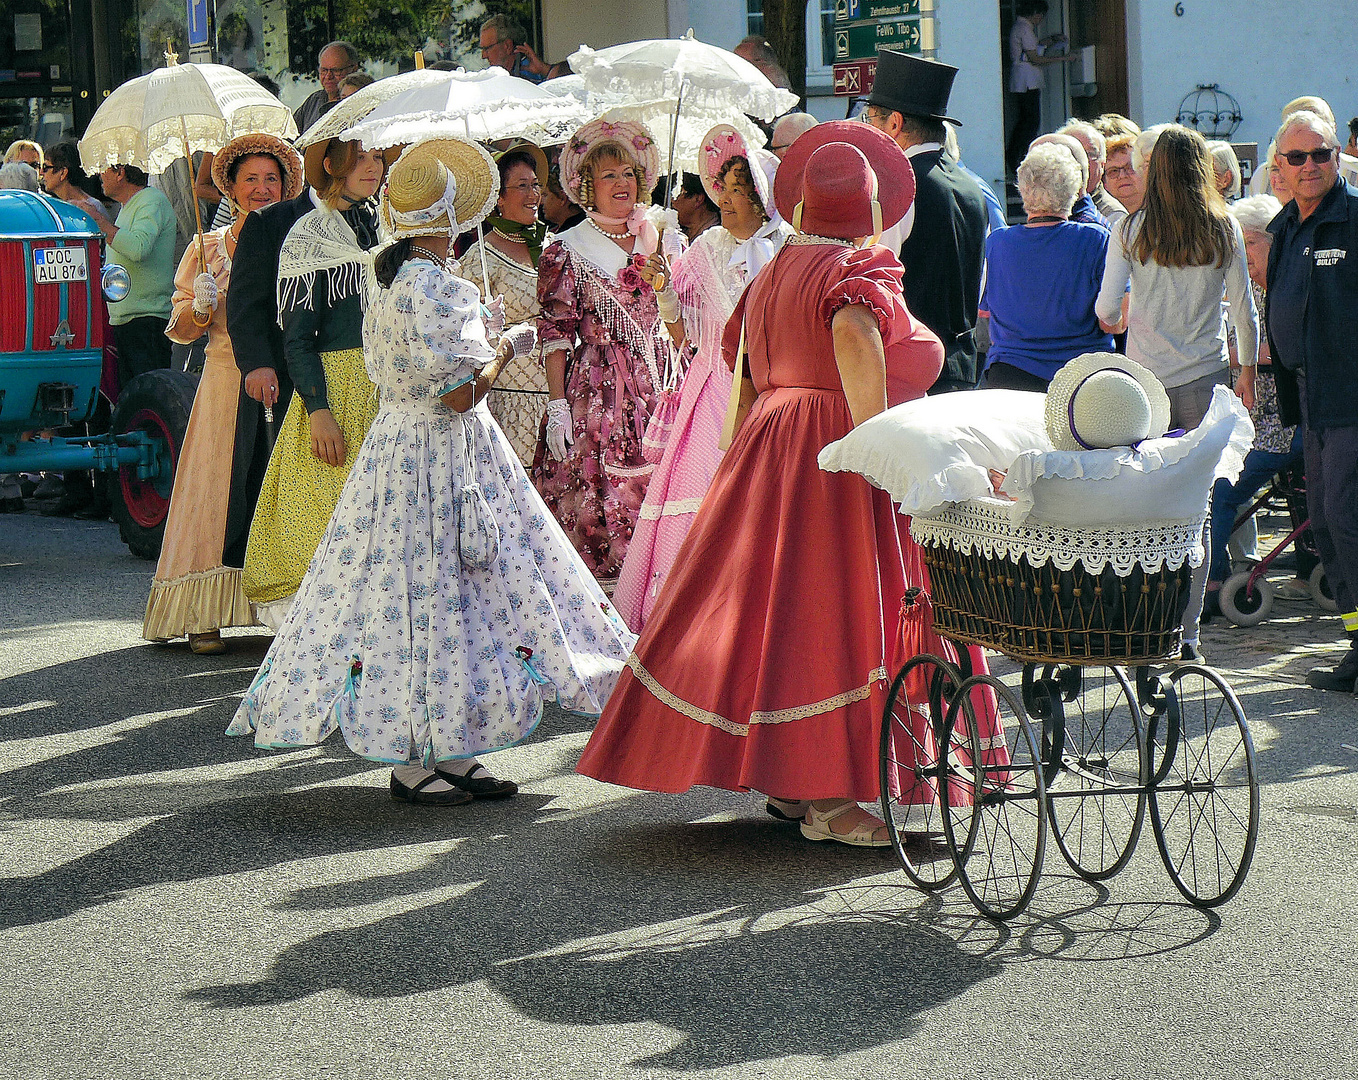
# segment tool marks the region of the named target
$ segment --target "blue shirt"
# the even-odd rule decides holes
[[[1069,221],[1050,226],[1019,226],[992,233],[986,242],[987,280],[980,308],[989,312],[991,345],[987,355],[988,363],[1002,362],[1047,380],[1067,361],[1086,352],[1113,351],[1112,337],[1101,330],[1093,307],[1101,286],[1110,233],[1100,226]]]
[[[1088,193],[1082,193],[1073,205],[1068,218],[1072,221],[1097,225],[1107,230],[1112,231],[1108,219],[1098,210],[1094,201]]]
[[[976,173],[960,162],[958,168],[978,184],[985,199],[990,229],[992,232],[1008,228],[1008,222],[1005,209],[991,186]]]

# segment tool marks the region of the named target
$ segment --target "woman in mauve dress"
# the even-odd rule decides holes
[[[937,343],[921,336],[902,296],[902,266],[887,249],[863,244],[903,216],[914,196],[913,171],[892,139],[858,122],[820,124],[796,140],[779,169],[774,188],[777,207],[798,231],[748,287],[724,333],[726,361],[734,368],[743,319],[748,356],[743,401],[752,400],[614,693],[580,760],[578,771],[604,781],[647,790],[681,792],[696,784],[768,794],[773,815],[798,821],[806,838],[880,847],[890,844],[887,827],[858,804],[878,798],[878,731],[892,669],[902,658],[899,612],[908,587],[926,582],[915,548],[901,545],[900,522],[887,495],[856,474],[823,473],[816,462],[820,450],[887,406],[885,347],[916,339],[933,362]],[[946,646],[921,627],[918,632],[931,651],[950,655]]]

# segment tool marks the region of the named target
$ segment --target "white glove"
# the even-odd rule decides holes
[[[658,310],[663,321],[667,324],[675,323],[680,318],[680,301],[676,290],[671,287],[656,294]]]
[[[501,344],[508,343],[512,349],[512,358],[518,358],[531,353],[537,342],[537,333],[535,325],[531,323],[521,323],[510,328],[502,335]]]
[[[548,450],[557,461],[564,461],[568,453],[568,448],[573,441],[571,432],[572,426],[572,418],[569,403],[564,399],[553,399],[548,402],[547,409],[546,440]]]
[[[213,276],[206,272],[200,272],[194,280],[194,299],[192,305],[193,311],[200,315],[207,315],[216,309],[219,293],[217,284]]]
[[[488,336],[497,336],[503,333],[506,324],[505,307],[503,295],[497,297],[484,307],[484,317]]]

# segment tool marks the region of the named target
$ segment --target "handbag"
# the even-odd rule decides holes
[[[731,445],[743,414],[749,408],[742,408],[742,398],[746,364],[745,333],[745,324],[742,316],[736,364],[733,373],[732,387],[728,403],[728,408],[719,442],[719,449],[726,450]]]
[[[684,369],[681,365],[682,361],[672,351],[670,359],[667,363],[665,380],[643,435],[641,452],[644,460],[657,465],[662,459],[680,408],[682,382]]]
[[[489,569],[497,559],[500,542],[500,532],[491,508],[479,483],[475,481],[463,484],[457,498],[457,553],[461,564],[468,569],[483,570]],[[463,446],[466,465],[464,476],[474,476],[475,458],[475,443],[473,410],[468,410],[463,419]]]

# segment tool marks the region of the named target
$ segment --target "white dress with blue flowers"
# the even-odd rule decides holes
[[[365,758],[396,764],[466,757],[514,745],[528,736],[540,721],[544,699],[585,714],[600,713],[635,641],[546,507],[484,402],[461,415],[445,406],[439,396],[472,379],[491,358],[474,286],[423,260],[408,262],[369,306],[363,330],[369,376],[380,387],[381,406],[292,607],[227,732],[254,735],[259,747],[314,746],[339,727],[350,749]],[[468,477],[480,485],[499,530],[499,551],[488,569],[470,569],[459,559],[457,506]]]

